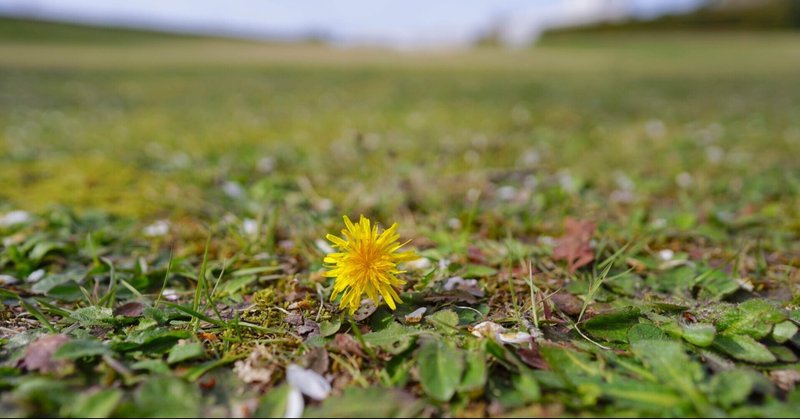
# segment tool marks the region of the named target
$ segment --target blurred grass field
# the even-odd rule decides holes
[[[337,398],[324,405],[311,401],[309,415],[353,414],[357,406],[426,415],[780,415],[798,411],[800,391],[782,385],[797,372],[800,270],[800,33],[625,32],[549,34],[533,48],[512,51],[486,47],[469,50],[404,52],[305,44],[262,43],[0,19],[0,214],[20,209],[33,214],[28,221],[0,226],[4,235],[0,266],[10,282],[2,290],[0,406],[21,415],[149,414],[230,415],[245,400],[267,410],[281,396],[283,367],[324,349]],[[321,276],[325,234],[341,229],[341,216],[362,213],[386,225],[398,221],[401,235],[426,258],[424,268],[409,268],[406,304],[394,313],[381,309],[354,334],[369,356],[336,348],[350,327],[327,300],[332,281]],[[418,372],[417,336],[423,336],[420,352],[449,348],[484,369],[476,387],[436,398]],[[64,355],[78,368],[50,378],[19,366],[25,350],[46,328],[99,351]],[[537,335],[529,351],[480,341],[466,330],[486,319]],[[567,270],[554,251],[570,233],[570,217],[589,229],[591,265]],[[241,382],[230,365],[250,355],[257,342],[270,342],[270,379],[260,387]],[[442,284],[457,276],[477,279],[478,293],[448,300]],[[401,350],[361,339],[388,330],[404,330]],[[317,335],[300,337],[287,312],[317,324]],[[111,312],[125,302],[147,307],[132,317]],[[428,307],[425,322],[412,326],[405,316],[417,307]],[[687,312],[702,329],[702,341],[685,325]],[[672,337],[662,352],[648,338]],[[377,385],[394,388],[375,403]],[[96,394],[101,379],[115,384]],[[254,328],[242,333],[239,316]]]
[[[692,176],[694,186],[686,191],[696,205],[711,199],[734,210],[775,201],[791,216],[796,216],[800,138],[800,36],[785,34],[718,34],[566,35],[549,37],[531,50],[505,51],[491,49],[443,53],[397,53],[358,49],[334,50],[323,46],[267,44],[185,37],[4,20],[0,34],[0,116],[3,188],[0,195],[9,207],[37,210],[59,203],[138,216],[174,210],[203,211],[217,207],[213,186],[229,180],[248,185],[261,180],[291,184],[302,175],[321,198],[332,199],[339,209],[366,209],[381,201],[393,207],[406,205],[414,192],[424,195],[423,210],[435,209],[475,186],[482,188],[506,174],[525,170],[541,178],[567,173],[599,193],[611,193],[620,174],[643,186],[644,197],[677,198],[675,177],[684,172]],[[274,160],[276,170],[268,176],[256,170],[259,160]],[[415,179],[422,183],[415,192],[401,185]]]

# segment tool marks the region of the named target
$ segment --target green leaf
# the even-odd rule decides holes
[[[331,321],[323,321],[319,323],[320,329],[320,335],[323,337],[327,337],[336,334],[339,330],[341,326],[341,321],[338,319]]]
[[[77,309],[70,314],[70,318],[78,322],[84,327],[91,326],[108,325],[114,323],[113,313],[112,309],[105,307],[91,306]]]
[[[740,285],[736,280],[725,273],[721,271],[714,271],[706,275],[701,275],[697,284],[700,288],[698,295],[698,299],[709,299],[714,301],[718,301],[738,290]]]
[[[459,318],[456,312],[452,310],[440,310],[426,317],[425,320],[433,325],[440,333],[447,334],[453,334],[458,331],[456,328],[459,322]]]
[[[628,342],[632,344],[642,340],[667,340],[669,339],[665,332],[659,328],[651,324],[643,323],[633,325],[628,331],[627,336]]]
[[[194,417],[199,415],[200,397],[198,389],[195,385],[174,377],[164,376],[159,376],[150,379],[141,385],[134,398],[134,409],[132,413],[140,417]]]
[[[763,345],[748,335],[718,335],[715,339],[713,345],[718,349],[736,359],[753,363],[771,363],[776,361],[775,356]]]
[[[716,324],[718,330],[722,333],[730,335],[748,335],[755,339],[761,339],[767,336],[770,332],[774,324],[781,322],[787,318],[779,310],[766,301],[761,299],[751,299],[741,304],[737,307],[733,307],[729,308],[723,312]]]
[[[783,343],[787,341],[793,337],[797,333],[798,329],[797,325],[790,321],[785,321],[775,325],[772,334],[774,340],[778,343]]]
[[[710,395],[715,403],[724,408],[729,408],[736,404],[745,402],[751,392],[752,392],[755,382],[751,373],[741,369],[730,369],[718,373],[714,375],[710,382]]]
[[[469,264],[464,267],[464,272],[462,276],[466,278],[483,277],[487,277],[495,275],[499,272],[495,269],[484,265]]]
[[[416,417],[424,406],[421,402],[403,392],[397,390],[378,387],[360,388],[351,387],[346,389],[340,397],[330,397],[317,407],[312,407],[305,410],[304,417],[362,418],[387,417],[393,418],[410,417]]]
[[[204,348],[202,344],[198,342],[191,342],[173,346],[169,352],[167,360],[167,364],[173,364],[192,359],[200,357],[204,355]]]
[[[417,333],[415,329],[401,325],[396,322],[392,322],[385,328],[381,330],[363,335],[363,339],[366,344],[373,345],[394,354],[400,353],[409,347]]]
[[[68,416],[73,417],[100,418],[105,418],[110,416],[119,403],[124,393],[117,389],[107,389],[91,394],[79,396],[74,403],[70,406]]]
[[[283,384],[267,392],[260,400],[257,408],[253,417],[260,418],[282,418],[286,417],[288,399],[291,388],[288,384]]]
[[[681,325],[682,333],[682,337],[688,342],[701,347],[705,347],[709,346],[713,343],[716,333],[716,329],[713,325],[704,323],[698,323],[694,324],[687,324]]]
[[[134,363],[129,367],[133,370],[145,370],[155,374],[170,374],[171,372],[168,366],[165,362],[160,359],[147,359]]]
[[[77,359],[85,357],[111,354],[110,350],[103,342],[96,340],[72,340],[65,343],[61,346],[52,354],[55,359]]]
[[[640,313],[639,309],[634,307],[629,307],[610,313],[598,315],[584,323],[583,329],[596,337],[610,341],[625,342],[628,340],[628,331],[633,325],[637,324]]]
[[[215,293],[215,297],[223,297],[228,295],[232,295],[256,281],[259,278],[255,275],[244,276],[236,277],[221,284],[217,289]]]
[[[703,379],[703,368],[696,362],[690,359],[681,344],[675,341],[651,340],[642,340],[631,345],[634,355],[659,379],[661,383],[670,387],[687,397],[699,413],[703,414],[708,408],[707,401],[695,384]]]
[[[486,383],[488,368],[487,370],[486,360],[482,352],[475,350],[477,351],[466,351],[464,356],[465,366],[464,374],[458,387],[458,391],[463,392],[470,392],[482,389]]]
[[[559,346],[548,344],[543,344],[539,349],[541,356],[565,382],[575,386],[588,381],[595,382],[600,382],[603,377],[603,371],[600,365],[596,362],[592,360],[589,354],[575,350]]]
[[[429,340],[424,343],[417,354],[417,363],[422,387],[426,394],[437,401],[446,402],[451,399],[460,383],[464,369],[463,355],[461,351],[450,347],[441,341]]]
[[[674,390],[662,384],[638,381],[621,378],[602,385],[601,389],[603,396],[612,399],[616,405],[622,408],[629,408],[651,413],[664,413],[665,410],[670,412],[676,409],[683,411],[690,406],[684,398]]]

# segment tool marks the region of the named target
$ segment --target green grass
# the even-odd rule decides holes
[[[0,406],[11,416],[231,415],[244,409],[262,416],[285,414],[285,369],[291,362],[323,372],[334,388],[328,401],[306,400],[308,415],[721,415],[744,416],[794,415],[800,403],[792,378],[798,375],[800,257],[800,35],[787,33],[566,34],[549,37],[533,49],[411,53],[248,42],[7,20],[0,21],[0,211],[28,210],[29,221],[0,228],[0,272],[3,276],[0,339]],[[333,281],[322,276],[324,249],[317,241],[342,228],[341,215],[368,215],[385,226],[398,221],[400,234],[431,264],[408,270],[403,305],[394,313],[384,307],[353,322],[328,301]],[[571,271],[557,250],[565,245],[567,217],[598,225],[578,245],[592,260]],[[483,320],[535,336],[534,342],[503,343],[469,333]],[[443,285],[453,276],[478,280],[471,293],[446,291]],[[421,323],[406,322],[405,315],[426,306]]]

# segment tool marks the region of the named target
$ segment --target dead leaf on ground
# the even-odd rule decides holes
[[[566,261],[569,272],[573,273],[579,268],[588,264],[594,260],[594,253],[591,247],[590,243],[596,227],[596,223],[585,220],[577,220],[569,216],[565,221],[565,234],[557,240],[553,253],[554,260]]]
[[[140,317],[145,307],[145,305],[140,302],[134,302],[129,302],[118,307],[113,311],[113,316],[134,317]]]
[[[70,340],[69,336],[63,335],[46,335],[40,337],[29,345],[26,350],[25,355],[22,361],[23,366],[29,371],[38,371],[44,373],[53,373],[58,371],[70,363],[66,360],[54,360],[53,355],[57,349]]]

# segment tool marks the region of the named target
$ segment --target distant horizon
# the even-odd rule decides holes
[[[469,46],[490,34],[496,34],[500,42],[507,46],[518,47],[530,44],[548,29],[582,26],[606,22],[656,18],[664,15],[690,12],[706,4],[708,0],[572,0],[568,1],[546,0],[501,0],[490,4],[477,0],[445,0],[432,4],[419,0],[409,0],[401,4],[380,0],[364,4],[354,0],[341,1],[333,5],[322,0],[254,2],[250,0],[231,0],[222,7],[215,1],[175,0],[164,4],[156,0],[136,0],[125,3],[110,3],[97,0],[0,0],[0,15],[11,17],[97,26],[155,31],[189,35],[221,36],[255,40],[290,42],[319,39],[335,45],[381,46],[404,49]]]

